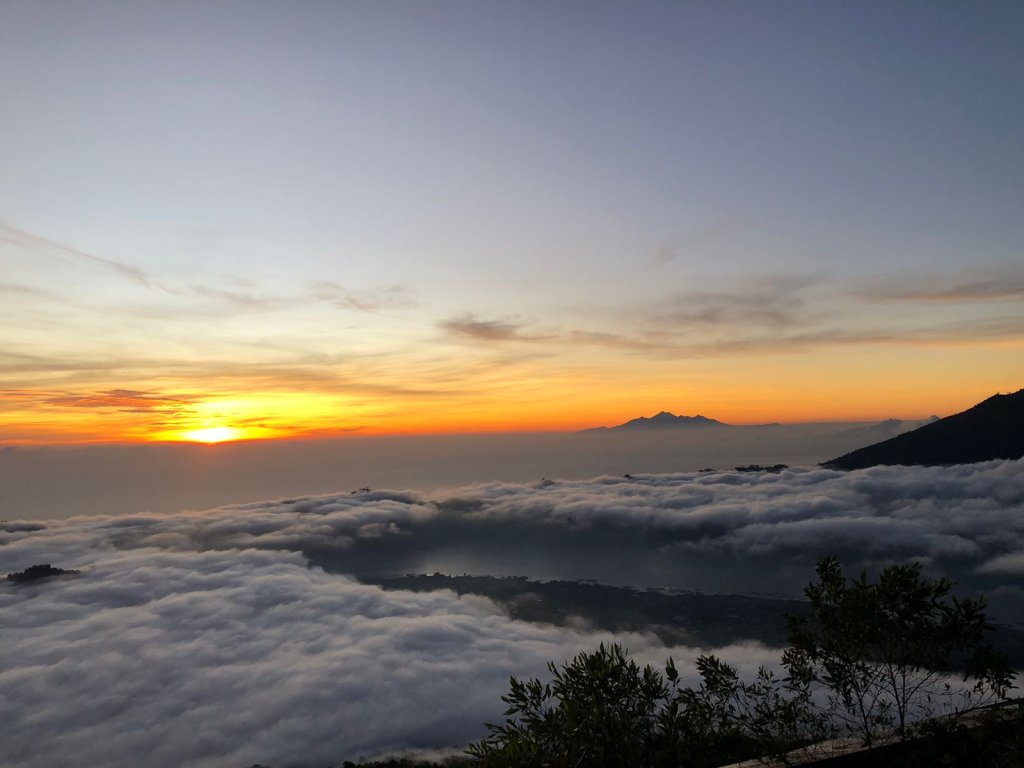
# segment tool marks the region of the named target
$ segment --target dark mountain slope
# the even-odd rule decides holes
[[[1017,459],[1024,456],[1024,389],[1012,394],[993,396],[964,412],[938,420],[914,430],[823,463],[823,467],[848,470],[880,465],[947,465],[969,463],[998,459]]]

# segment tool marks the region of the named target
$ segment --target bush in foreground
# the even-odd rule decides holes
[[[1013,679],[1008,662],[986,644],[985,602],[952,599],[948,580],[926,581],[919,566],[891,566],[872,584],[862,572],[857,579],[844,578],[837,562],[830,558],[818,562],[817,581],[805,590],[812,607],[809,617],[790,619],[791,645],[783,655],[784,678],[762,669],[753,683],[742,682],[733,668],[713,656],[701,656],[696,664],[701,683],[695,688],[683,688],[671,657],[663,672],[635,663],[619,644],[580,654],[559,668],[549,663],[550,681],[511,679],[504,724],[487,724],[490,734],[467,751],[473,759],[490,768],[574,768],[632,766],[715,766],[744,759],[783,755],[798,747],[840,735],[856,735],[869,748],[882,737],[904,741],[919,734],[912,724],[941,713],[947,719],[923,728],[934,746],[939,734],[976,733],[979,721],[965,723],[957,717],[982,703],[1004,701]]]
[[[468,753],[485,765],[498,767],[527,766],[710,766],[772,752],[780,753],[820,735],[821,725],[810,708],[806,692],[793,689],[764,669],[752,685],[741,682],[734,669],[712,656],[701,656],[696,663],[702,684],[695,689],[681,687],[675,663],[669,658],[663,673],[648,665],[641,667],[616,643],[576,657],[561,668],[550,663],[551,682],[512,680],[510,693],[502,698],[509,706],[504,725],[487,724],[491,735],[471,747]]]
[[[816,569],[818,580],[805,590],[812,609],[806,617],[789,617],[790,643],[782,658],[791,678],[826,690],[829,714],[845,729],[870,745],[877,734],[894,733],[901,740],[908,737],[911,723],[940,715],[953,715],[1004,699],[1014,677],[1008,661],[985,642],[990,626],[985,618],[985,600],[959,600],[949,595],[953,584],[944,578],[932,582],[921,577],[921,565],[897,565],[884,569],[876,582],[869,582],[864,571],[856,578],[845,578],[835,558],[821,560]]]

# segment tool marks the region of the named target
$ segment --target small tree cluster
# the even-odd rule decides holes
[[[480,764],[496,768],[585,768],[591,766],[712,766],[749,758],[783,755],[796,747],[843,733],[859,735],[868,747],[883,733],[907,739],[913,722],[941,713],[952,714],[1005,698],[1013,680],[1009,663],[986,644],[985,602],[950,598],[950,582],[923,580],[919,565],[889,567],[871,584],[863,572],[857,579],[845,579],[836,560],[824,559],[817,566],[818,581],[805,590],[811,607],[806,617],[790,617],[791,644],[781,659],[787,674],[780,679],[763,667],[753,683],[742,682],[732,667],[713,656],[702,656],[695,662],[701,683],[695,688],[684,688],[671,657],[663,672],[635,663],[620,645],[602,646],[594,653],[582,653],[559,668],[549,663],[550,681],[511,679],[505,724],[487,724],[490,734],[468,750]]]
[[[920,564],[890,566],[882,571],[877,582],[871,583],[864,572],[852,579],[845,578],[836,559],[820,560],[816,570],[818,581],[804,590],[812,608],[806,617],[789,617],[790,645],[782,659],[791,679],[825,690],[828,714],[845,730],[859,736],[870,746],[877,734],[894,734],[905,740],[910,724],[940,714],[955,714],[1003,699],[1011,686],[1013,674],[1007,660],[984,641],[991,627],[985,618],[985,600],[960,600],[949,595],[953,584],[946,579],[931,581],[922,578]]]

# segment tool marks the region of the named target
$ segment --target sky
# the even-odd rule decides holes
[[[1020,3],[606,2],[97,2],[0,2],[0,443],[11,445],[390,434],[573,430],[670,410],[739,424],[945,416],[1024,383],[1024,21]]]

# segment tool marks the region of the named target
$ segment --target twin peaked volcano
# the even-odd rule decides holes
[[[665,410],[651,417],[639,417],[622,424],[612,427],[600,427],[582,430],[586,432],[610,430],[640,430],[690,428],[721,427],[730,426],[722,422],[701,415],[691,416],[681,415],[677,416]]]
[[[993,396],[965,411],[933,422],[914,430],[852,452],[823,463],[826,468],[850,470],[880,465],[922,465],[926,466],[962,464],[999,459],[1018,459],[1024,456],[1024,389],[1012,394]]]

